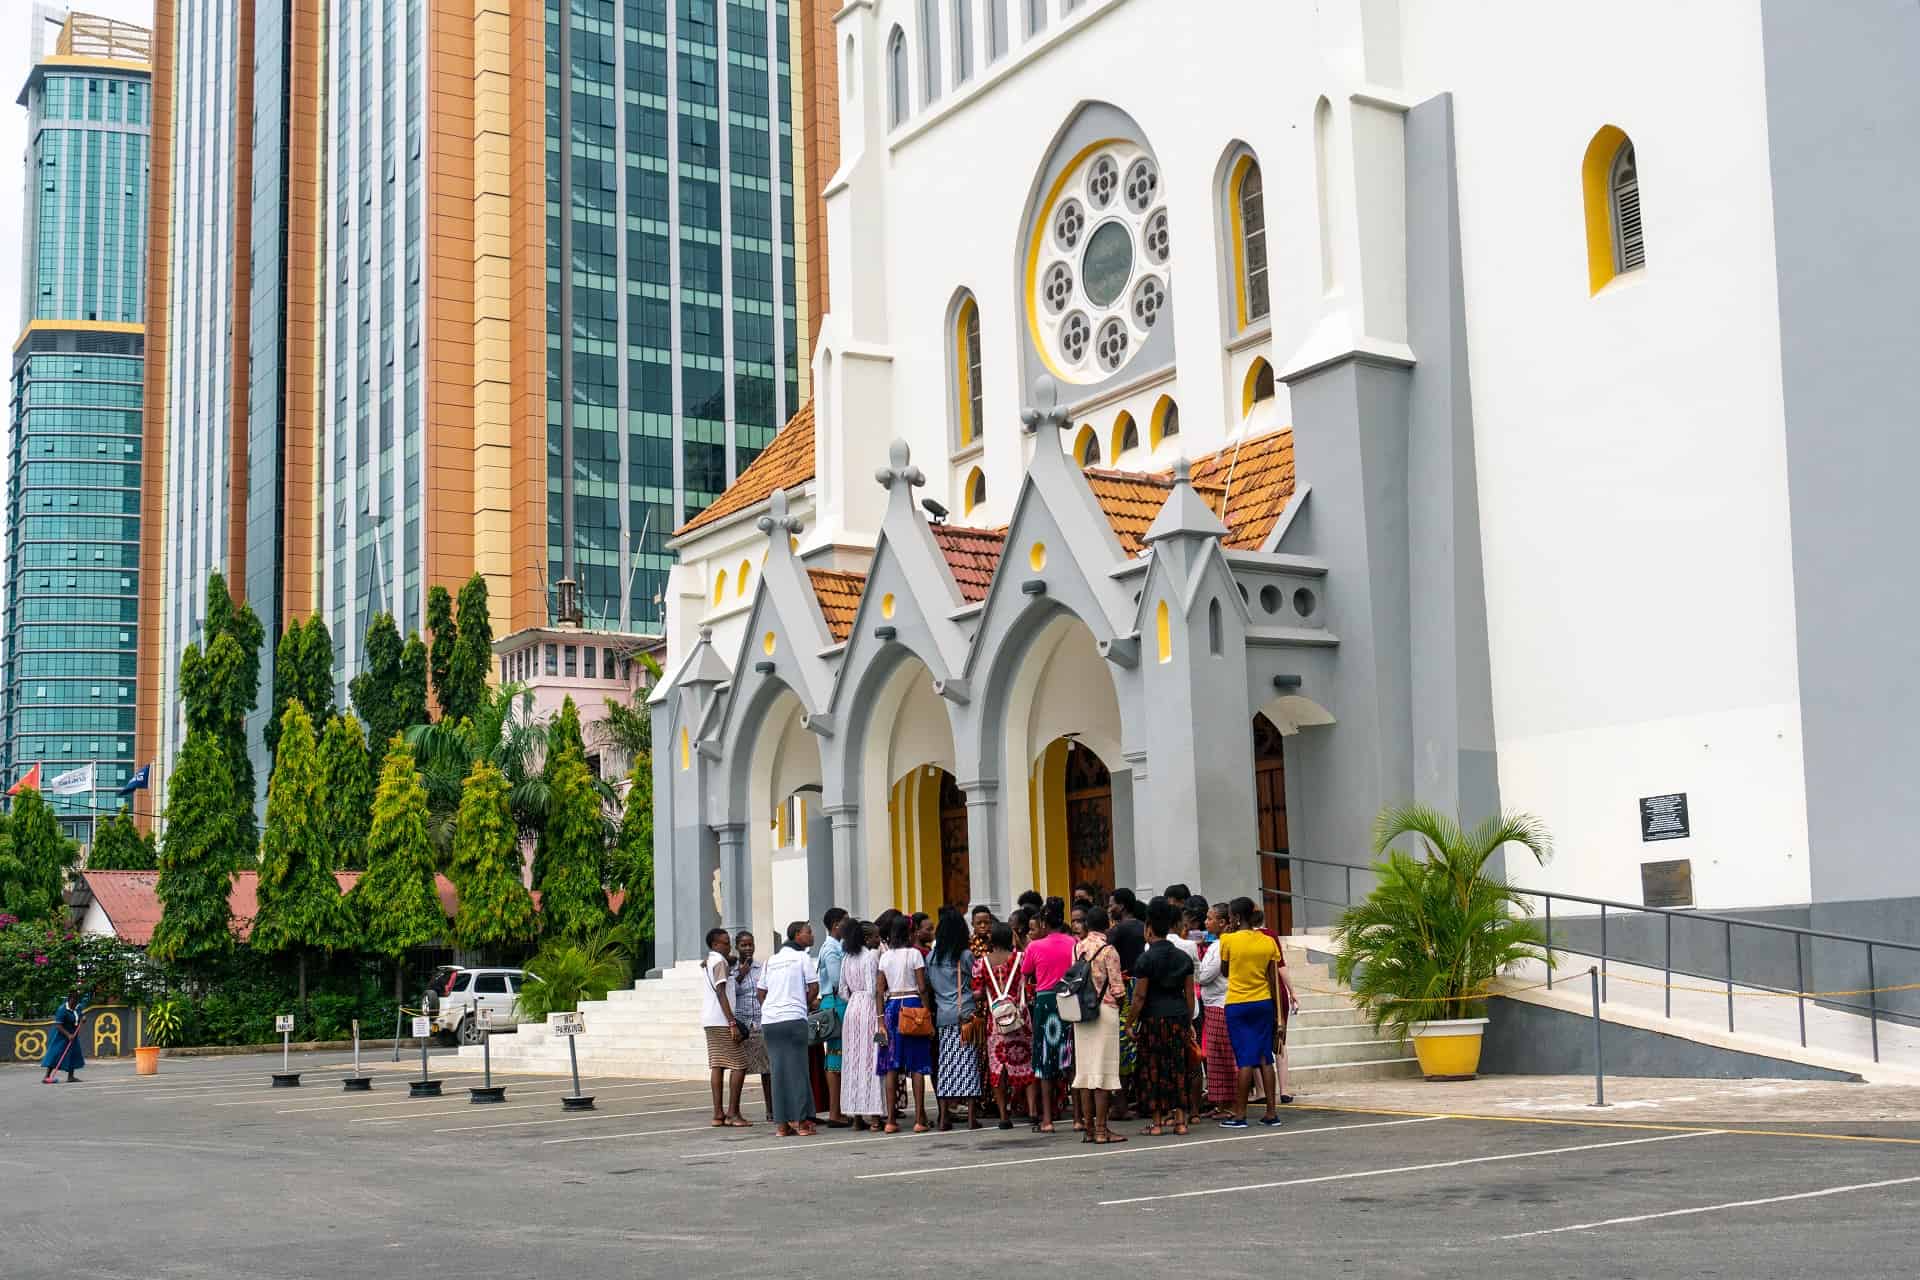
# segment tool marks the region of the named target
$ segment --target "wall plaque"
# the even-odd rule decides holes
[[[1648,842],[1686,838],[1690,836],[1690,820],[1686,793],[1671,793],[1641,798],[1639,802],[1642,840]]]
[[[1694,903],[1691,879],[1691,863],[1689,859],[1672,860],[1641,863],[1643,906],[1669,908],[1692,907]]]

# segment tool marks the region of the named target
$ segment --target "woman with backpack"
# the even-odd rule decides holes
[[[973,961],[970,950],[967,925],[957,909],[943,906],[940,911],[927,964],[927,980],[933,994],[936,1026],[935,1091],[938,1106],[937,1129],[949,1132],[956,1102],[967,1102],[969,1129],[980,1129],[977,1103],[981,1090],[980,1040],[984,1037],[976,1013],[972,979]]]
[[[999,922],[990,927],[988,952],[974,964],[973,979],[976,1001],[984,1005],[987,1013],[987,1079],[995,1094],[1000,1117],[998,1129],[1012,1130],[1010,1095],[1015,1089],[1022,1092],[1028,1113],[1036,1114],[1035,1081],[1032,1069],[1032,1036],[1027,1004],[1027,988],[1011,923]]]
[[[1097,1017],[1076,1022],[1073,1029],[1074,1082],[1079,1114],[1084,1123],[1083,1142],[1103,1144],[1125,1142],[1126,1137],[1112,1133],[1108,1125],[1112,1095],[1120,1089],[1120,1006],[1125,994],[1125,981],[1118,953],[1107,939],[1108,918],[1106,910],[1096,905],[1086,909],[1086,935],[1073,947],[1073,963],[1086,965],[1085,988],[1095,992],[1098,1003]]]

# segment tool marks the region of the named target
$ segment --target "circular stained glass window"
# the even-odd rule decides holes
[[[1159,163],[1142,146],[1127,140],[1104,144],[1061,178],[1051,204],[1041,212],[1030,234],[1031,315],[1035,340],[1052,374],[1069,384],[1097,384],[1120,372],[1144,347],[1161,314],[1170,304],[1170,241],[1167,212],[1161,200]]]
[[[1117,219],[1105,222],[1089,237],[1082,264],[1083,287],[1090,301],[1101,307],[1110,306],[1124,291],[1130,279],[1133,261],[1132,236],[1127,225]]]

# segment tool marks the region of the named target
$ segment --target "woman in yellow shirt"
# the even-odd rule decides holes
[[[1247,1105],[1256,1072],[1265,1086],[1266,1112],[1260,1123],[1269,1126],[1279,1126],[1273,1047],[1276,1032],[1283,960],[1278,942],[1252,926],[1253,902],[1245,896],[1234,899],[1228,907],[1233,929],[1217,941],[1222,969],[1228,978],[1225,1013],[1236,1069],[1234,1114],[1221,1121],[1222,1128],[1248,1128]]]

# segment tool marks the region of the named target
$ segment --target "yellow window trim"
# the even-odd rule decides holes
[[[680,767],[683,771],[690,769],[690,739],[688,731],[684,726],[680,733],[679,745]]]
[[[964,480],[962,497],[963,513],[970,515],[985,500],[976,501],[974,494],[977,481],[984,488],[984,474],[981,467],[975,466],[969,471]]]
[[[719,606],[724,600],[727,578],[727,573],[726,569],[717,570],[712,593],[712,605]]]
[[[1030,334],[1034,339],[1034,348],[1051,373],[1064,382],[1073,383],[1073,378],[1053,363],[1044,344],[1036,340],[1041,332],[1036,287],[1039,258],[1044,236],[1052,221],[1052,214],[1069,180],[1089,156],[1102,149],[1126,141],[1117,137],[1105,137],[1090,143],[1079,151],[1063,166],[1043,201],[1033,224],[1025,269],[1025,303]]]
[[[1254,405],[1257,385],[1260,373],[1265,369],[1270,369],[1270,363],[1263,357],[1257,357],[1249,366],[1243,382],[1241,402],[1242,419],[1249,417]]]
[[[1236,330],[1244,330],[1248,323],[1248,304],[1246,288],[1244,230],[1241,206],[1241,186],[1246,175],[1255,162],[1251,153],[1242,153],[1236,161],[1230,175],[1227,193],[1233,261],[1233,278],[1235,302]]]
[[[953,326],[957,377],[955,381],[959,429],[959,447],[969,447],[977,439],[977,427],[972,418],[972,399],[973,391],[969,353],[967,347],[967,329],[970,313],[977,313],[977,302],[968,294],[955,311]]]
[[[1590,289],[1590,296],[1597,293],[1617,275],[1614,246],[1611,177],[1613,163],[1621,147],[1629,142],[1629,136],[1611,124],[1600,127],[1589,143],[1582,162],[1582,190]]]
[[[736,596],[746,596],[752,566],[748,560],[744,559],[739,564],[736,577]]]
[[[1122,454],[1126,431],[1129,426],[1134,426],[1137,433],[1137,422],[1129,412],[1122,410],[1116,419],[1112,430],[1110,458],[1117,460]]]
[[[1150,417],[1149,432],[1150,449],[1157,450],[1163,441],[1163,430],[1167,412],[1174,404],[1171,397],[1162,395],[1156,403]]]
[[[1088,456],[1090,447],[1097,444],[1098,436],[1094,427],[1089,423],[1081,426],[1075,437],[1073,452],[1076,464],[1084,468],[1089,465]]]
[[[1171,661],[1173,650],[1169,608],[1165,600],[1160,600],[1156,607],[1157,661],[1164,664]]]

